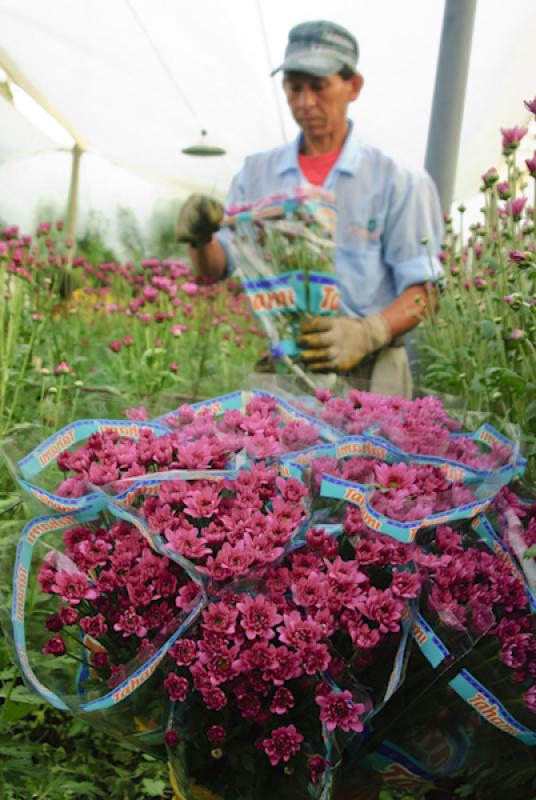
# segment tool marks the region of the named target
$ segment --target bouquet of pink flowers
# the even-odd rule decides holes
[[[535,710],[536,644],[533,616],[536,600],[515,553],[513,518],[527,520],[523,541],[530,547],[534,505],[518,500],[507,485],[524,467],[515,445],[489,429],[485,438],[462,434],[436,401],[400,401],[360,394],[342,402],[321,394],[324,404],[313,416],[275,395],[238,393],[181,409],[154,422],[123,429],[120,422],[98,421],[95,430],[80,425],[76,443],[65,431],[19,461],[19,481],[32,496],[62,512],[32,519],[22,531],[15,559],[11,617],[14,651],[29,684],[56,707],[67,709],[170,761],[175,784],[185,797],[195,799],[199,784],[221,798],[335,798],[341,788],[352,792],[383,775],[386,782],[404,772],[406,785],[443,780],[463,767],[477,731],[486,721],[524,747],[536,744],[532,717]],[[35,485],[39,463],[65,472],[54,494]],[[428,764],[425,745],[432,737],[452,744],[453,758]],[[356,418],[365,406],[367,419],[359,434],[348,437],[339,417]],[[422,405],[435,411],[429,424],[442,432],[434,455]],[[401,446],[412,428],[421,433],[405,451]]]
[[[239,273],[252,310],[262,324],[269,337],[274,358],[295,357],[300,353],[295,341],[302,321],[313,315],[334,315],[339,309],[339,283],[334,273],[334,243],[336,215],[333,194],[318,188],[296,187],[291,193],[264,198],[254,203],[229,209],[224,223],[234,230],[233,245],[236,249]]]

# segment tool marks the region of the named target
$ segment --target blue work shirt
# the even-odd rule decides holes
[[[382,311],[409,286],[435,280],[443,273],[436,255],[440,249],[443,228],[442,215],[435,185],[427,172],[405,169],[376,147],[362,142],[350,121],[350,130],[338,159],[322,186],[335,192],[337,213],[335,271],[341,285],[340,311],[342,315],[363,317]],[[247,157],[243,167],[233,180],[226,202],[226,207],[251,202],[278,193],[291,193],[295,187],[309,185],[297,164],[301,133],[294,142]],[[229,275],[235,270],[238,258],[232,243],[232,231],[223,229],[216,234],[227,255]]]

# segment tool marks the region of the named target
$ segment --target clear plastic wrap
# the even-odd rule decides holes
[[[2,621],[27,684],[49,702],[170,761],[177,796],[185,800],[288,797],[327,800],[351,797],[377,783],[400,788],[449,785],[470,757],[478,731],[485,725],[525,746],[536,745],[534,726],[536,661],[535,597],[522,559],[536,537],[534,503],[519,499],[506,484],[521,472],[523,463],[514,444],[501,441],[505,459],[468,465],[436,454],[406,451],[371,432],[349,437],[314,416],[314,400],[252,390],[177,409],[126,434],[125,421],[84,421],[60,432],[26,456],[9,456],[21,489],[38,515],[6,539],[2,557]],[[57,471],[45,478],[38,466],[52,468],[57,457],[83,480],[83,494],[51,514],[66,499],[56,493]],[[64,443],[67,430],[91,431],[74,452]],[[97,464],[100,482],[91,482],[91,464]]]
[[[313,315],[336,315],[339,307],[339,283],[335,275],[334,258],[334,239],[336,215],[333,193],[313,187],[298,187],[290,194],[266,198],[249,205],[230,210],[223,223],[231,226],[235,234],[233,242],[238,254],[238,270],[252,310],[258,317],[269,337],[273,358],[295,358],[299,353],[296,341],[301,321]]]

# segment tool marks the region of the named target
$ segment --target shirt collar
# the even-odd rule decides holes
[[[348,120],[349,127],[349,131],[340,155],[334,167],[334,172],[345,174],[354,175],[361,157],[362,145],[360,140],[355,130],[354,125],[352,120]],[[281,175],[293,171],[299,172],[298,158],[299,148],[303,135],[301,131],[295,140],[282,149],[276,169],[276,174]]]

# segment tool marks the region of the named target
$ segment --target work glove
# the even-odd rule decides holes
[[[217,200],[207,195],[199,194],[191,194],[181,208],[177,222],[176,234],[179,241],[195,245],[209,243],[213,234],[219,229],[224,213],[224,206]]]
[[[296,341],[299,347],[303,349],[300,357],[311,371],[326,371],[347,372],[359,364],[365,357],[390,343],[392,339],[388,324],[381,313],[363,318],[359,318],[319,316],[303,322],[300,328],[300,334]]]

